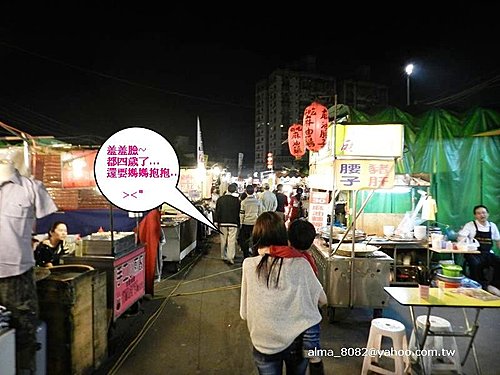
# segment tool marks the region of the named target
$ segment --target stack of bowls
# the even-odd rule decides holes
[[[462,274],[462,267],[458,265],[452,264],[442,264],[442,273],[436,273],[436,277],[438,281],[438,284],[443,283],[445,288],[457,288],[461,286],[462,280],[465,278]]]

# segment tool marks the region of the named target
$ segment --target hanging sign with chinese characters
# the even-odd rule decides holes
[[[371,160],[350,160],[336,159],[334,163],[335,177],[335,189],[340,190],[380,189],[387,189],[392,188],[394,184],[395,168],[395,163],[393,159],[379,160],[375,159]]]
[[[307,149],[311,151],[317,152],[325,146],[327,138],[328,120],[328,109],[318,102],[314,102],[306,108],[304,112],[303,122],[305,143]]]
[[[312,223],[317,231],[319,231],[321,227],[325,226],[327,222],[327,216],[331,211],[329,204],[329,193],[325,192],[315,191],[311,190],[310,192],[308,216],[308,221]]]
[[[298,161],[305,153],[305,147],[303,133],[303,128],[302,124],[292,124],[288,130],[288,140],[289,148],[291,155],[295,157]]]

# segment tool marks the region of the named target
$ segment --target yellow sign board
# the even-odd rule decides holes
[[[334,161],[335,181],[335,189],[340,190],[380,189],[387,189],[392,188],[394,184],[395,168],[395,163],[393,159],[379,160],[375,159],[371,160],[354,160],[338,159]]]

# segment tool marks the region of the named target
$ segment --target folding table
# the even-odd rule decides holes
[[[461,293],[457,293],[457,289],[451,289],[430,288],[429,298],[425,299],[420,297],[419,292],[419,288],[405,287],[384,287],[384,290],[401,305],[409,307],[418,348],[423,349],[428,336],[438,336],[469,337],[470,340],[461,364],[463,367],[471,350],[472,349],[477,374],[482,374],[477,357],[474,341],[476,335],[479,327],[478,322],[480,312],[484,308],[500,308],[500,299],[483,290],[477,289],[476,293],[480,294],[486,297],[496,298],[491,300],[483,300],[479,298],[468,296]],[[466,325],[466,329],[462,331],[440,332],[431,332],[429,318],[433,307],[439,307],[462,308]],[[426,326],[421,338],[417,328],[416,316],[414,309],[416,306],[421,307],[427,307],[427,313]],[[465,308],[472,308],[476,309],[475,317],[473,323],[469,322]],[[422,369],[425,375],[425,370],[422,365]]]

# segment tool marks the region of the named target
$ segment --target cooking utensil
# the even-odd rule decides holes
[[[376,246],[359,243],[354,243],[354,250],[355,256],[366,256],[381,248],[378,246]],[[342,243],[339,247],[335,254],[343,256],[352,256],[352,244]],[[334,249],[337,245],[333,245]]]

